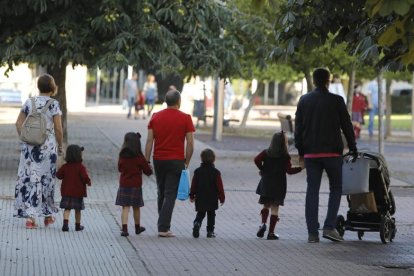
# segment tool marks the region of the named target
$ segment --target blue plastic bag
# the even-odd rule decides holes
[[[190,188],[189,187],[190,178],[188,169],[184,169],[186,170],[182,170],[182,171],[179,183],[177,195],[177,199],[183,201],[187,200],[189,197]]]

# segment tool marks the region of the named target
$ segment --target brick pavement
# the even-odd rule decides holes
[[[78,143],[85,146],[84,162],[90,172],[93,184],[89,191],[83,218],[86,229],[81,233],[74,232],[64,233],[60,232],[62,211],[57,215],[57,223],[48,229],[26,230],[23,226],[23,221],[12,217],[14,182],[18,159],[18,146],[15,139],[14,126],[0,122],[0,166],[2,174],[0,181],[0,263],[5,275],[251,275],[255,274],[270,275],[414,275],[414,258],[413,215],[409,211],[413,205],[411,188],[394,188],[398,208],[396,215],[398,231],[395,242],[385,245],[381,244],[378,233],[366,233],[363,241],[359,241],[355,232],[345,232],[346,242],[338,244],[323,240],[318,244],[308,244],[304,217],[305,177],[303,173],[288,177],[288,192],[285,205],[280,211],[281,220],[276,229],[282,238],[276,242],[258,239],[254,236],[258,226],[260,205],[254,191],[259,178],[251,160],[257,152],[257,148],[235,151],[216,149],[217,159],[216,165],[222,172],[227,201],[217,212],[216,231],[218,235],[216,239],[206,239],[204,225],[199,239],[193,239],[191,235],[192,221],[195,215],[194,206],[188,202],[176,202],[171,229],[178,235],[172,239],[157,238],[156,192],[154,177],[144,178],[144,189],[145,205],[142,209],[142,223],[148,230],[139,236],[132,235],[127,238],[119,237],[120,208],[113,205],[118,185],[118,174],[116,170],[117,155],[124,133],[131,130],[138,130],[145,135],[146,121],[126,120],[124,115],[118,111],[111,114],[98,114],[95,109],[93,113],[71,114],[69,118],[69,143]],[[321,221],[325,214],[327,203],[327,182],[323,181],[320,206]],[[199,165],[199,151],[209,145],[196,141],[196,150],[189,170],[193,170]],[[343,198],[340,214],[345,214],[347,207]],[[58,188],[55,199],[59,200]],[[130,217],[130,228],[134,224]]]

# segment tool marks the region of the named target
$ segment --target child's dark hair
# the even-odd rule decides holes
[[[65,160],[68,163],[77,163],[82,162],[82,152],[84,149],[85,148],[74,144],[67,146]]]
[[[124,137],[124,141],[120,151],[119,156],[127,158],[136,157],[140,155],[142,155],[141,145],[141,141],[140,140],[141,136],[140,133],[131,132],[127,132]]]
[[[273,134],[271,142],[268,149],[267,150],[267,154],[271,157],[280,157],[288,155],[288,153],[286,145],[286,139],[285,134],[282,130],[282,132],[278,132]]]
[[[202,163],[210,164],[214,163],[215,159],[215,155],[214,151],[208,148],[202,151],[200,155]]]

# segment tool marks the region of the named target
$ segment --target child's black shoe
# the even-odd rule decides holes
[[[216,236],[217,235],[213,232],[207,232],[207,238],[215,238]]]
[[[279,238],[279,236],[273,233],[269,233],[267,237],[267,240],[278,240]]]
[[[136,235],[138,235],[146,230],[146,228],[141,226],[137,227],[136,227],[135,231]]]
[[[200,227],[201,226],[200,223],[196,222],[194,223],[193,232],[193,236],[194,238],[198,238],[199,237],[199,233]]]
[[[266,228],[266,224],[262,224],[259,228],[259,229],[257,233],[257,237],[262,238],[264,237],[264,233],[265,233],[267,226]]]
[[[124,231],[121,231],[121,236],[125,237],[129,236],[129,233]]]
[[[62,231],[65,232],[69,231],[69,229],[68,225],[63,225],[62,227]]]
[[[84,230],[84,226],[80,225],[76,225],[75,227],[75,231],[80,231]]]

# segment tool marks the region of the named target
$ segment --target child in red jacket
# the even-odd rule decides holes
[[[257,237],[262,238],[266,230],[266,223],[270,212],[270,222],[267,240],[276,240],[280,237],[274,233],[274,231],[276,224],[279,220],[279,206],[283,206],[287,188],[287,183],[286,174],[295,174],[300,172],[304,168],[300,167],[292,167],[291,162],[291,158],[287,150],[288,146],[287,139],[284,132],[278,132],[273,135],[269,148],[260,152],[255,158],[254,162],[260,171],[261,179],[257,188],[256,193],[260,195],[259,204],[263,205],[261,212],[261,224],[257,233]]]
[[[142,191],[142,173],[148,176],[152,174],[152,169],[142,153],[141,146],[141,140],[140,142],[141,134],[130,132],[125,135],[123,144],[119,154],[118,169],[120,173],[119,187],[116,200],[116,205],[122,206],[121,220],[122,224],[121,236],[128,236],[128,217],[130,208],[132,205],[135,224],[135,233],[138,235],[146,229],[140,225],[140,207],[144,206]]]
[[[85,228],[80,224],[81,220],[81,210],[85,209],[83,197],[87,197],[87,192],[86,185],[91,186],[91,181],[88,175],[86,168],[82,163],[82,153],[84,148],[77,145],[70,145],[67,147],[65,159],[66,163],[60,168],[56,174],[57,178],[62,180],[61,191],[62,198],[59,207],[65,209],[63,216],[64,217],[62,231],[69,231],[68,223],[71,209],[75,209],[75,231],[81,231]]]

